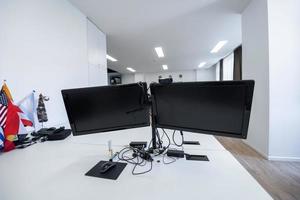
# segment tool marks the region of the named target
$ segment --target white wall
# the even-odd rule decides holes
[[[196,76],[195,71],[191,70],[187,71],[179,71],[173,72],[165,71],[154,73],[145,73],[145,81],[149,84],[152,82],[158,82],[159,76],[162,76],[162,78],[169,78],[169,76],[172,76],[174,82],[187,82],[196,81]],[[182,75],[182,78],[178,77],[181,75]]]
[[[299,47],[300,41],[300,0],[287,0],[283,1],[277,0],[268,0],[269,22],[269,40],[270,78],[270,138],[269,157],[273,159],[300,160],[300,128],[299,124],[300,120],[300,67],[299,61],[300,51]]]
[[[209,68],[199,69],[196,70],[196,80],[199,81],[216,81],[216,65],[213,66]]]
[[[268,14],[267,5],[267,0],[252,0],[249,5],[242,14],[242,32],[243,54],[243,79],[255,79],[255,85],[252,109],[248,133],[248,137],[246,143],[248,144],[265,156],[268,156],[269,130],[269,58],[268,51],[269,47],[268,40],[268,22],[267,18]]]
[[[135,75],[133,74],[122,74],[121,76],[122,80],[122,84],[128,84],[136,82],[135,81]]]
[[[85,16],[74,7],[67,0],[46,0],[42,1],[36,0],[0,0],[0,80],[7,79],[7,83],[11,90],[15,100],[19,100],[34,89],[50,97],[50,101],[45,104],[48,112],[49,126],[67,122],[65,110],[60,92],[62,88],[68,88],[88,86],[88,75],[87,32],[87,20]]]
[[[145,74],[141,73],[137,73],[135,74],[134,75],[134,81],[137,82],[145,82]]]
[[[300,160],[300,129],[299,125],[300,113],[300,76],[299,59],[300,51],[298,46],[300,43],[300,16],[299,12],[300,6],[300,1],[296,0],[289,0],[285,1],[275,0],[252,0],[248,8],[244,11],[242,16],[243,40],[243,77],[246,79],[254,79],[256,83],[253,102],[253,106],[249,130],[249,136],[246,142],[268,158],[272,160]]]
[[[174,82],[181,82],[202,81],[215,81],[216,79],[216,74],[215,70],[216,70],[215,66],[213,66],[207,69],[188,70],[184,71],[175,71],[171,72],[169,71],[165,71],[153,73],[146,73],[126,74],[122,74],[122,83],[125,84],[137,82],[142,81],[148,82],[148,86],[151,82],[158,82],[159,75],[163,78],[167,78],[171,75],[173,79]],[[182,78],[179,77],[179,75],[182,75]]]

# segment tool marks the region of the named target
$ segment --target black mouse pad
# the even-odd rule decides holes
[[[103,164],[108,161],[100,161],[99,163],[95,165],[92,169],[88,171],[85,175],[88,176],[102,178],[116,180],[122,172],[126,166],[127,164],[128,163],[115,162],[113,163],[116,163],[116,166],[112,168],[108,171],[104,173],[100,173],[100,169]]]

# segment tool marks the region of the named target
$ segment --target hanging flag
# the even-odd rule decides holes
[[[1,89],[0,94],[0,150],[2,151],[4,149],[5,145],[5,137],[3,128],[5,128],[7,119],[8,104],[8,100],[4,92]]]
[[[27,134],[27,131],[24,126],[19,115],[22,111],[9,100],[8,101],[8,108],[7,115],[6,124],[4,128],[4,135],[5,139],[4,142],[4,146],[3,151],[6,152],[13,150],[15,147],[14,140],[15,142],[18,138],[17,135],[22,134]]]
[[[39,96],[37,110],[37,117],[39,122],[44,123],[42,122],[47,122],[48,120],[48,118],[46,110],[44,101],[48,101],[49,99],[41,94]]]
[[[1,90],[5,93],[6,97],[10,100],[13,101],[13,99],[10,91],[8,87],[5,82],[4,83]]]
[[[23,122],[21,118],[20,117],[19,125],[19,129],[17,134],[20,135],[24,134],[28,134],[27,128],[26,130],[24,123],[23,125]]]
[[[0,92],[0,123],[2,130],[2,139],[3,139],[1,143],[3,147],[3,151],[6,152],[15,149],[14,141],[18,139],[17,135],[23,134],[27,134],[27,130],[26,130],[25,126],[32,126],[33,124],[33,120],[32,122],[29,115],[27,115],[31,112],[27,112],[25,104],[26,100],[26,99],[19,104],[24,106],[24,112],[17,106],[13,103],[12,97],[10,91],[5,83],[4,84]]]
[[[4,142],[4,146],[3,150],[4,152],[8,152],[15,149],[16,148],[14,142],[13,141],[5,140]]]
[[[17,139],[17,135],[20,130],[20,120],[21,122],[19,115],[22,111],[16,106],[13,103],[12,96],[9,89],[6,84],[5,82],[1,89],[0,96],[0,103],[5,106],[6,106],[6,110],[4,114],[2,111],[2,121],[3,127],[2,125],[5,140],[4,141],[4,149],[2,149],[6,152],[11,150],[15,148],[15,146],[13,142]],[[3,110],[3,106],[2,107]]]
[[[19,113],[23,112],[9,100],[8,101],[8,106],[7,113],[6,124],[4,128],[4,134],[7,140],[8,138],[11,142],[14,137],[12,136],[16,136],[18,133],[20,124],[20,120]]]
[[[0,127],[5,127],[7,118],[8,104],[8,100],[4,92],[1,89],[0,94]]]
[[[22,111],[23,112],[19,113],[22,122],[24,126],[31,126],[35,127],[37,120],[37,101],[35,98],[35,92],[32,92],[23,99],[17,104],[18,106]]]
[[[2,127],[0,127],[0,152],[4,147],[4,140],[5,142],[4,133]]]

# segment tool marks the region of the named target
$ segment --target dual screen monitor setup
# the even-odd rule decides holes
[[[247,135],[251,109],[254,86],[254,81],[251,80],[247,81],[233,81],[199,82],[161,83],[151,83],[149,89],[146,83],[139,83],[123,85],[62,90],[62,93],[71,128],[74,136],[95,133],[150,126],[152,127],[152,140],[149,149],[133,146],[126,150],[121,150],[118,154],[119,160],[134,164],[133,174],[141,174],[134,171],[137,166],[143,166],[142,162],[148,162],[152,163],[149,172],[152,168],[153,154],[161,154],[165,155],[170,145],[170,139],[167,147],[162,146],[161,136],[159,135],[158,128],[162,129],[165,134],[165,129],[170,129],[176,131],[180,131],[183,140],[183,131],[240,138],[246,139]],[[98,169],[108,173],[102,173],[97,177],[109,178],[119,173],[113,171],[120,171],[119,175],[126,165],[115,167],[115,162],[100,162],[90,171],[96,176]],[[129,162],[123,154],[132,149],[132,160],[138,160],[134,162]],[[106,170],[106,168],[115,168],[115,170]],[[176,154],[178,151],[172,152]]]

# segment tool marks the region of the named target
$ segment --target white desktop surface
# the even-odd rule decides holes
[[[198,146],[198,148],[185,147],[185,153],[204,154],[208,156],[210,160],[209,162],[196,161],[188,161],[184,159],[179,159],[174,163],[167,165],[161,163],[153,162],[153,170],[149,173],[143,175],[135,176],[131,175],[132,165],[128,165],[116,181],[84,176],[84,174],[88,171],[101,160],[108,160],[107,146],[103,144],[89,143],[87,135],[81,138],[85,140],[81,142],[75,137],[70,137],[64,141],[60,141],[40,143],[24,149],[16,150],[6,153],[0,155],[0,200],[50,200],[57,199],[61,200],[104,199],[113,200],[132,199],[130,200],[177,199],[230,200],[267,200],[272,199],[269,195],[255,180],[217,140],[213,136],[205,135],[198,135],[198,139],[203,146]],[[115,135],[109,136],[104,134],[89,135],[93,138],[102,139],[104,141],[108,138],[113,140],[113,143],[127,145],[130,140],[143,140],[143,137],[139,138],[130,138],[123,137],[131,130],[115,131]],[[140,129],[132,129],[132,134],[137,134],[141,130],[151,129],[149,128],[142,128]],[[121,146],[114,146],[114,150],[120,150]],[[198,134],[194,134],[191,138],[196,138]],[[155,160],[160,159],[162,158],[158,156]],[[146,167],[140,169],[145,171]]]

